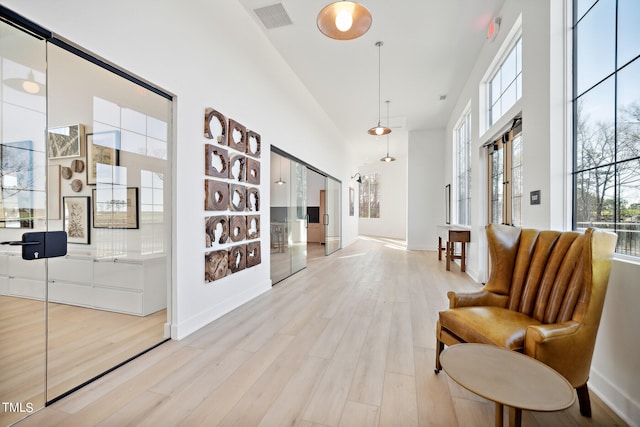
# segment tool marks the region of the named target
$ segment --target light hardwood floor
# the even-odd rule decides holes
[[[434,374],[435,323],[438,311],[447,308],[446,294],[448,290],[470,290],[479,288],[455,267],[447,273],[443,262],[438,262],[436,252],[407,251],[401,242],[361,237],[356,243],[327,257],[310,259],[306,269],[276,285],[273,289],[180,341],[170,341],[20,423],[18,427],[37,426],[177,426],[403,426],[490,426],[494,424],[494,404],[461,389],[443,373]],[[582,418],[576,404],[567,410],[553,413],[523,412],[523,426],[610,426],[624,425],[592,392],[593,419]]]
[[[43,406],[45,401],[45,376],[47,388],[46,399],[50,400],[64,393],[163,341],[164,324],[166,320],[166,309],[143,317],[56,303],[49,303],[48,324],[45,324],[45,302],[36,300],[16,297],[0,296],[0,401],[31,403],[36,408]],[[0,405],[0,427],[22,418],[22,413],[7,411]],[[49,334],[46,338],[47,327]]]

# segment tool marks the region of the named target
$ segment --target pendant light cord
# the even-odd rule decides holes
[[[379,112],[378,125],[380,128],[381,120],[381,47],[384,43],[381,41],[379,41],[375,44],[378,46],[379,55],[379,72],[378,93],[379,91],[378,102]]]
[[[386,100],[387,110],[387,127],[390,127],[389,120],[389,106],[390,100]],[[389,158],[389,136],[387,133],[387,158]]]

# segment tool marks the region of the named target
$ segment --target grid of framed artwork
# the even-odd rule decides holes
[[[138,188],[119,184],[120,167],[120,131],[88,132],[85,125],[81,124],[53,127],[48,130],[47,146],[49,163],[48,168],[48,219],[62,219],[63,228],[68,234],[68,243],[91,244],[91,230],[95,228],[139,229],[139,211]]]
[[[206,108],[204,116],[204,138],[213,141],[205,143],[204,209],[206,213],[204,224],[205,233],[204,280],[210,282],[221,279],[229,275],[261,263],[260,226],[260,171],[261,139],[260,135],[211,108]]]

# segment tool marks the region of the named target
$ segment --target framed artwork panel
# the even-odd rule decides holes
[[[68,196],[63,198],[64,213],[63,222],[64,231],[67,232],[67,239],[68,243],[86,244],[90,244],[90,208],[89,197],[79,196]]]
[[[451,185],[449,184],[445,186],[445,220],[446,224],[450,224],[451,222],[451,199],[450,201],[451,193]]]
[[[94,228],[131,229],[139,229],[138,203],[138,187],[128,187],[110,186],[92,190],[93,198],[93,224]]]
[[[47,185],[48,191],[47,196],[47,215],[48,219],[53,220],[53,219],[57,220],[61,219],[60,211],[61,191],[61,165],[48,165]]]
[[[97,183],[98,169],[99,164],[110,166],[119,166],[120,131],[107,131],[105,132],[93,133],[87,134],[86,138],[87,154],[87,185],[94,185]]]
[[[79,157],[83,155],[82,144],[84,140],[84,126],[80,124],[76,124],[74,125],[57,127],[48,129],[48,155],[49,159],[59,159],[64,158]]]

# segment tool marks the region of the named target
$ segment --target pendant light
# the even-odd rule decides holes
[[[349,40],[357,38],[361,36],[368,31],[372,22],[372,18],[371,14],[367,8],[361,4],[349,1],[338,1],[328,5],[321,10],[317,17],[317,25],[319,30],[327,37],[338,40]]]
[[[5,84],[12,88],[29,94],[36,95],[44,95],[44,85],[36,81],[33,71],[31,70],[28,75],[26,79],[18,78],[11,78],[4,80]]]
[[[386,162],[392,162],[396,160],[396,158],[389,155],[389,136],[387,133],[386,137],[387,141],[387,149],[386,156],[380,159],[381,161]],[[387,126],[389,126],[389,105],[390,101],[386,99],[387,109]]]
[[[380,111],[381,101],[381,71],[380,50],[383,43],[382,41],[379,41],[375,44],[378,48],[379,63],[378,84],[378,110],[379,110],[377,126],[374,127],[368,130],[368,134],[375,136],[387,135],[387,134],[391,133],[391,129],[387,127],[383,127],[381,124],[381,115]]]
[[[279,178],[276,182],[275,180],[275,184],[280,185],[280,186],[286,184],[286,182],[282,180],[282,156],[280,156],[279,161]]]

